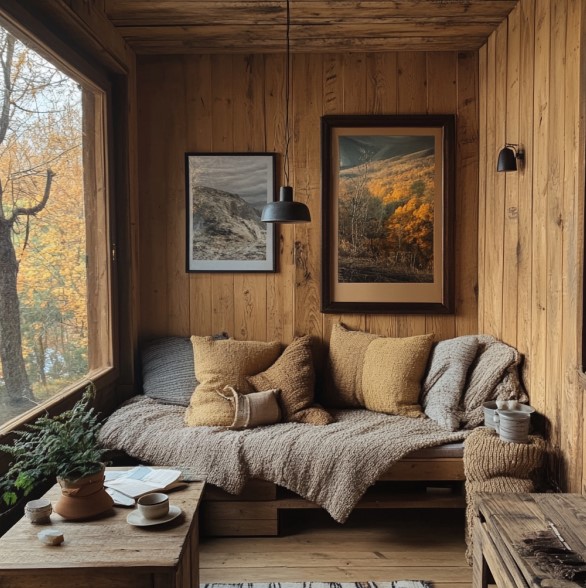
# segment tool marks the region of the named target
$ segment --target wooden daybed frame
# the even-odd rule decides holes
[[[416,451],[398,462],[380,478],[378,482],[370,488],[355,508],[362,509],[425,508],[465,508],[464,488],[463,443],[457,443]],[[206,486],[201,510],[200,521],[202,533],[209,536],[277,536],[279,531],[280,512],[291,509],[320,509],[319,505],[306,500],[272,483],[259,480],[251,480],[240,495],[232,495],[211,485]]]

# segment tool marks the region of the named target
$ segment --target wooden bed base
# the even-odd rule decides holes
[[[465,508],[463,461],[461,457],[430,457],[408,457],[398,462],[371,487],[355,508],[362,509],[424,508]],[[272,483],[259,480],[251,480],[240,495],[231,495],[211,485],[206,486],[200,516],[201,532],[209,536],[277,536],[279,532],[279,512],[291,509],[319,509],[318,505],[302,498]]]

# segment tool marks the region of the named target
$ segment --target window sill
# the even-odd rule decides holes
[[[91,371],[82,379],[70,385],[38,407],[34,407],[21,415],[14,418],[0,426],[0,443],[6,442],[8,437],[12,431],[22,428],[23,426],[32,422],[40,415],[46,413],[53,415],[68,409],[69,400],[71,396],[78,395],[85,389],[90,381],[94,383],[98,394],[101,389],[114,383],[118,376],[118,370],[111,366]]]

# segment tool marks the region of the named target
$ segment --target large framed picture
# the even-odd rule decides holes
[[[275,225],[261,222],[261,212],[264,205],[275,200],[275,155],[268,153],[185,153],[186,186],[187,254],[187,272],[275,272]]]
[[[322,292],[321,311],[328,313],[453,313],[454,245],[453,241],[455,120],[453,115],[356,116],[347,115],[322,116]]]

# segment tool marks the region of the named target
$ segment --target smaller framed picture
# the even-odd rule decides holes
[[[276,272],[275,237],[275,225],[261,222],[261,212],[265,204],[275,200],[275,155],[270,153],[185,153],[186,188],[187,254],[187,272]]]

